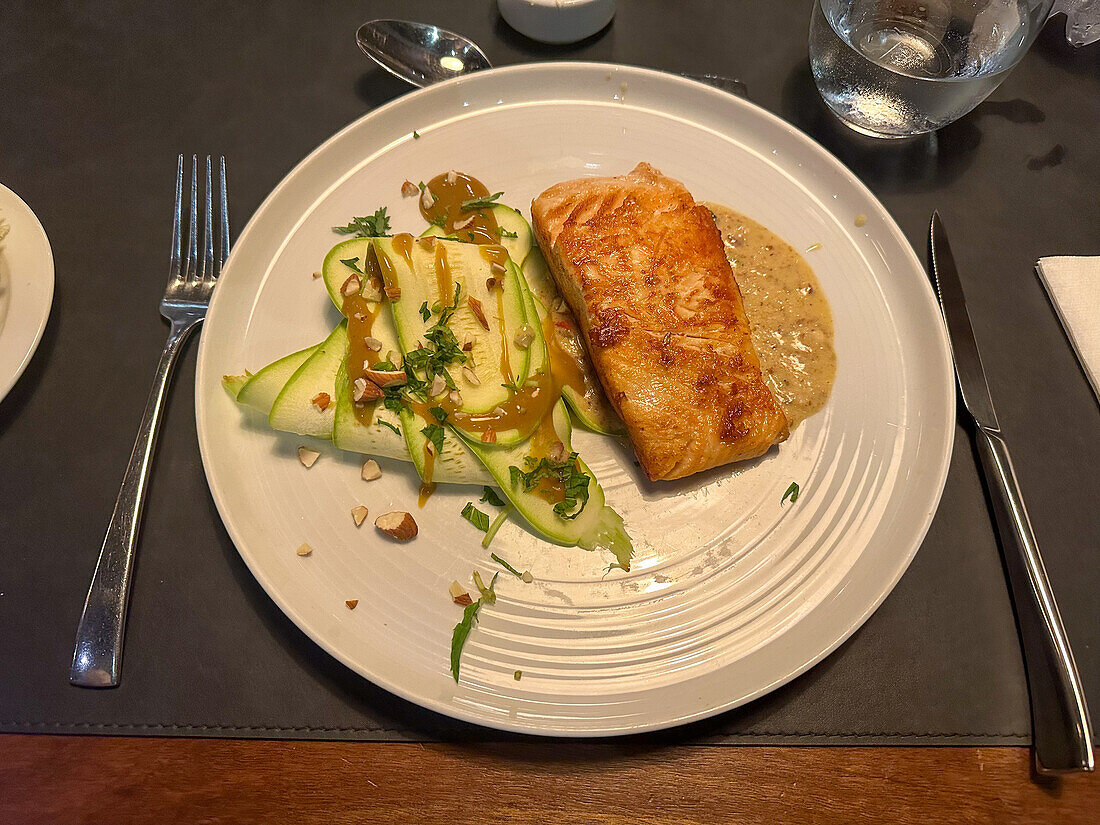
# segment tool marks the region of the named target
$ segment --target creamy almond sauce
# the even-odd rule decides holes
[[[836,371],[832,314],[827,300],[815,275],[802,256],[781,238],[760,224],[725,206],[707,203],[725,243],[725,250],[741,293],[750,323],[751,338],[758,355],[765,378],[787,416],[791,429],[824,407],[829,397]]]

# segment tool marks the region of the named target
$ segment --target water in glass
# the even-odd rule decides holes
[[[810,27],[810,61],[815,82],[826,103],[848,125],[860,132],[881,137],[901,137],[933,131],[963,116],[991,93],[1030,46],[1050,11],[1052,0],[816,0]]]

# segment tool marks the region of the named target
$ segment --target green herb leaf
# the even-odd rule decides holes
[[[441,424],[445,423],[448,417],[448,414],[444,408],[437,406],[429,407],[429,413]]]
[[[463,617],[455,627],[452,636],[450,662],[453,677],[457,684],[459,678],[460,660],[462,650],[477,619],[477,614],[481,606],[481,600],[464,607]]]
[[[415,130],[412,133],[413,140],[414,139],[419,139],[420,137],[419,133]]]
[[[387,234],[390,229],[390,222],[386,207],[381,207],[372,216],[365,216],[353,217],[345,227],[333,227],[333,231],[338,234],[351,235],[358,237],[379,237]]]
[[[566,519],[575,519],[581,514],[589,499],[589,487],[592,477],[580,470],[577,453],[573,452],[564,461],[556,462],[546,457],[541,458],[537,463],[529,456],[526,463],[533,468],[526,472],[515,466],[509,466],[510,478],[513,485],[527,491],[534,490],[543,479],[559,481],[563,488],[563,500],[555,504],[553,509],[556,514]]]
[[[383,406],[390,411],[399,414],[407,408],[409,404],[402,387],[396,386],[392,387],[383,388]]]
[[[495,584],[499,573],[495,573],[488,587],[486,587],[478,571],[473,571],[473,577],[475,585],[481,594],[480,601],[486,604],[496,604]]]
[[[512,507],[509,505],[504,508],[493,521],[482,541],[482,548],[488,548],[499,529],[512,511]]]
[[[363,270],[358,266],[359,257],[353,257],[355,258],[344,259],[340,259],[340,262],[352,269],[359,274],[365,274]]]
[[[492,559],[518,578],[522,578],[522,574],[506,561],[501,558],[494,553],[490,555]]]
[[[483,532],[487,532],[490,524],[490,520],[488,515],[478,510],[471,502],[467,502],[461,512],[461,516]]]
[[[380,418],[375,421],[380,425],[387,427],[399,436],[401,435],[400,431],[397,426],[391,423]]]
[[[789,499],[792,503],[797,502],[800,492],[800,488],[797,482],[792,482],[783,495],[781,500],[781,504],[785,503]]]
[[[483,486],[483,496],[478,500],[481,502],[485,502],[497,507],[502,507],[506,505],[506,501],[502,500],[495,490],[488,486]]]
[[[463,211],[469,211],[479,209],[489,208],[493,206],[496,201],[503,195],[503,192],[498,192],[490,196],[479,198],[470,199],[462,202],[460,206]]]
[[[442,229],[445,229],[446,223],[449,218],[450,207],[445,207],[443,212],[430,220],[430,225],[436,226]]]
[[[372,369],[383,371],[395,371],[397,368],[391,361],[387,360],[377,362]]]
[[[421,306],[419,310],[423,321],[428,321],[431,316],[431,312],[426,301],[424,301]]]
[[[509,231],[502,227],[498,227],[497,230],[498,235],[503,238],[509,238],[513,239],[518,238],[518,233]]]
[[[444,440],[444,429],[437,424],[430,424],[419,431],[434,445],[437,455],[442,453]]]

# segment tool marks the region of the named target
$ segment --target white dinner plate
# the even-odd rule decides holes
[[[803,133],[747,101],[681,78],[635,67],[559,62],[481,72],[409,94],[361,118],[323,144],[281,182],[242,232],[215,295],[202,336],[196,391],[198,430],[208,481],[220,513],[242,557],[274,601],[319,645],[370,681],[431,710],[502,729],[575,736],[628,733],[676,725],[740,705],[786,682],[826,656],[869,616],[899,580],[925,535],[945,482],[953,435],[954,394],[944,325],[921,265],[887,211],[847,169]],[[480,545],[481,533],[458,516],[463,505],[480,497],[480,488],[442,486],[422,511],[416,508],[417,480],[410,466],[385,460],[383,479],[368,484],[358,477],[361,458],[321,445],[322,458],[308,471],[295,458],[301,437],[271,432],[262,418],[240,411],[219,384],[223,374],[239,373],[321,340],[339,318],[313,273],[337,237],[330,228],[386,205],[397,231],[423,228],[413,200],[400,197],[400,186],[455,167],[474,175],[526,212],[531,199],[553,183],[584,175],[625,174],[643,159],[686,184],[697,199],[723,202],[765,224],[806,254],[833,306],[839,367],[830,403],[762,459],[670,483],[645,482],[626,448],[595,434],[578,432],[574,441],[633,535],[636,553],[631,572],[606,572],[608,556],[547,544],[513,523],[501,530],[491,550],[536,577],[532,585],[503,574],[496,606],[484,608],[463,654],[461,684],[449,675],[450,634],[462,611],[451,602],[447,585],[498,569]],[[406,546],[384,540],[371,526],[374,516],[393,509],[414,511],[421,535]],[[358,530],[349,511],[362,502],[372,514]],[[802,485],[797,504],[780,502],[791,480]],[[294,552],[305,541],[315,549],[307,558]]]
[[[46,234],[34,213],[17,195],[5,186],[0,185],[0,222],[6,221],[9,228],[7,236],[0,241],[0,402],[4,398],[23,372],[37,348],[49,317],[54,288],[54,269],[52,251]]]

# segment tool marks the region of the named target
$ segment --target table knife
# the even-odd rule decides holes
[[[1085,697],[1071,650],[1022,497],[1006,443],[1002,437],[969,316],[956,265],[941,219],[934,211],[930,224],[929,253],[939,298],[951,344],[958,384],[964,405],[974,425],[973,432],[987,489],[992,503],[1003,561],[1015,610],[1030,695],[1033,743],[1036,771],[1043,774],[1093,770],[1094,760],[1089,718]]]

